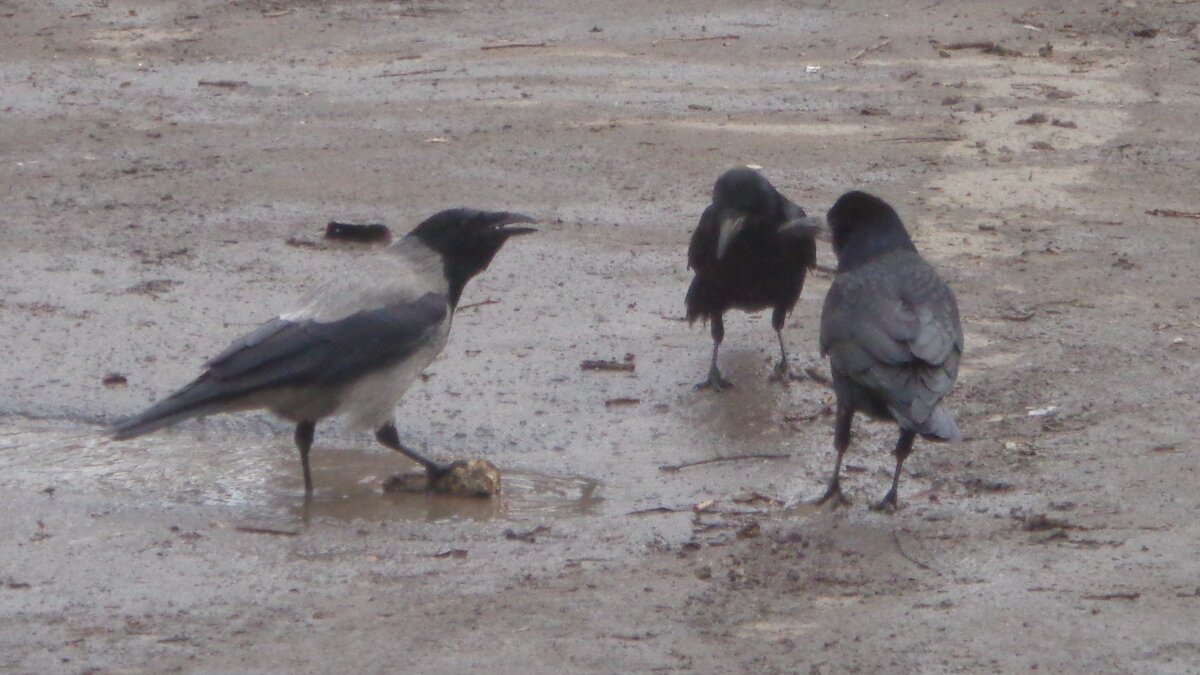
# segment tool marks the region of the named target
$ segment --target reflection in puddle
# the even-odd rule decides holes
[[[430,493],[382,492],[381,481],[373,478],[333,489],[317,489],[311,500],[297,502],[292,510],[302,518],[331,518],[343,520],[359,519],[373,521],[404,520],[436,521],[450,519],[484,520],[535,517],[571,517],[597,514],[603,498],[598,495],[599,484],[593,480],[577,477],[556,477],[526,473],[504,472],[502,492],[497,498],[472,498]]]
[[[502,490],[497,498],[471,498],[421,492],[384,493],[381,485],[388,477],[415,465],[393,453],[330,450],[312,455],[315,492],[306,505],[302,495],[302,479],[298,470],[298,461],[284,462],[274,474],[277,492],[274,502],[301,516],[347,520],[359,519],[379,521],[396,520],[435,521],[449,519],[490,520],[536,516],[569,517],[598,513],[602,498],[598,496],[599,483],[580,477],[561,477],[507,470],[501,466]]]
[[[408,520],[431,521],[451,519],[483,520],[540,517],[572,517],[599,514],[603,500],[596,481],[580,477],[563,477],[504,470],[501,496],[489,500],[424,493],[383,493],[382,480],[415,465],[394,453],[318,447],[312,455],[315,493],[306,507],[299,461],[293,449],[282,445],[239,444],[227,441],[199,441],[169,434],[117,443],[90,429],[82,433],[65,433],[52,426],[45,429],[0,434],[0,488],[42,490],[50,487],[72,492],[118,492],[131,495],[141,504],[176,503],[235,508],[264,515],[271,513],[343,520]]]
[[[717,394],[708,391],[693,393],[693,407],[699,414],[696,426],[720,435],[724,439],[736,439],[759,440],[765,431],[777,429],[778,424],[774,419],[780,408],[788,405],[787,400],[780,396],[781,385],[767,381],[767,373],[759,353],[746,349],[728,349],[722,353],[722,370],[731,380],[742,384]]]

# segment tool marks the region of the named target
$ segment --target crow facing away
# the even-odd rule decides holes
[[[318,286],[295,310],[283,314],[238,339],[208,362],[199,378],[138,415],[115,424],[114,439],[133,438],[187,419],[217,413],[263,408],[296,424],[294,438],[302,463],[306,497],[313,492],[309,454],[318,420],[345,414],[353,426],[374,429],[377,441],[421,463],[432,476],[449,471],[453,466],[434,461],[401,443],[394,422],[395,408],[405,391],[445,346],[454,312],[466,282],[487,267],[509,237],[535,231],[527,227],[508,227],[513,224],[535,222],[530,217],[514,213],[453,209],[432,215],[382,253],[357,263],[355,268]]]
[[[781,229],[786,223],[808,222],[804,210],[779,193],[764,176],[750,168],[741,167],[727,171],[718,178],[713,189],[712,203],[705,209],[688,247],[688,267],[696,272],[686,295],[686,317],[690,324],[702,317],[710,323],[713,342],[712,358],[707,378],[696,385],[697,389],[711,388],[718,391],[733,384],[723,378],[718,366],[718,351],[724,336],[723,314],[730,308],[752,311],[773,308],[772,325],[778,336],[781,358],[774,370],[774,377],[789,377],[788,361],[782,333],[785,320],[799,299],[807,271],[816,265],[816,247],[811,232],[802,227]]]
[[[821,318],[820,345],[822,354],[829,357],[837,403],[834,443],[837,455],[833,476],[818,504],[833,500],[834,505],[849,503],[840,490],[839,475],[843,456],[849,444],[852,419],[856,411],[878,419],[894,420],[899,427],[899,437],[894,451],[896,462],[891,488],[873,510],[896,509],[899,474],[918,434],[929,440],[946,441],[961,438],[954,420],[942,401],[955,382],[963,346],[963,335],[955,296],[933,268],[920,255],[897,214],[885,201],[857,190],[841,196],[826,216],[838,261],[837,274],[826,297]]]

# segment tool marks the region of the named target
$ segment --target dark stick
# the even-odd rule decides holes
[[[250,526],[239,526],[234,529],[240,532],[256,534],[261,534],[281,536],[295,536],[299,535],[299,531],[291,530],[287,530]]]
[[[437,68],[390,73],[384,73],[374,76],[377,78],[384,78],[399,77],[421,75],[438,73],[446,71],[447,67],[440,67],[442,68]]]
[[[491,45],[487,45],[481,46],[480,50],[491,50],[517,48],[536,48],[548,46],[546,42],[540,42],[538,43],[515,43]]]
[[[902,548],[897,531],[892,532],[894,542],[897,549],[901,556],[915,565],[922,569],[929,570],[933,570],[933,568],[927,564],[915,559],[906,553],[903,548]]]
[[[659,470],[665,472],[677,472],[683,469],[713,463],[760,459],[771,460],[790,459],[792,455],[776,453],[762,453],[756,454],[720,457],[684,463],[676,465],[664,465],[659,467]]]

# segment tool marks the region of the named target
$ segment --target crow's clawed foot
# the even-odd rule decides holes
[[[462,460],[446,463],[427,460],[420,462],[425,472],[410,472],[394,475],[384,481],[382,490],[386,493],[425,493],[448,494],[467,497],[482,496],[493,496],[499,493],[501,478],[494,466],[484,460]]]
[[[791,369],[789,362],[781,360],[773,367],[772,373],[767,379],[772,382],[782,382],[785,386],[788,382],[795,381],[803,381],[811,379],[804,371],[796,371]]]
[[[709,372],[707,379],[694,385],[694,390],[699,391],[710,389],[715,392],[719,393],[724,389],[733,389],[735,384],[723,378],[719,370],[714,367]]]
[[[836,509],[845,506],[849,506],[852,502],[845,496],[841,490],[839,482],[835,480],[829,486],[824,494],[814,502],[814,505],[820,506],[829,503],[832,508]]]
[[[890,490],[880,501],[873,504],[869,507],[872,511],[890,513],[896,512],[899,508],[897,496],[895,490]]]
[[[767,378],[773,382],[782,382],[786,385],[791,380],[796,379],[796,374],[791,371],[787,360],[781,360],[775,364],[771,375]]]

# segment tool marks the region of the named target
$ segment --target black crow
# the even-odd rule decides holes
[[[827,490],[818,502],[848,503],[838,484],[841,461],[849,444],[852,419],[856,412],[896,422],[901,432],[894,451],[896,462],[891,488],[873,510],[896,509],[899,474],[918,434],[929,440],[956,440],[961,436],[953,418],[942,402],[955,380],[964,343],[955,296],[933,268],[920,255],[896,212],[885,201],[857,190],[841,196],[826,216],[838,262],[837,273],[825,299],[821,320],[820,349],[829,358],[837,404],[834,445],[838,456]]]
[[[790,373],[782,333],[785,320],[799,299],[807,271],[816,265],[816,247],[812,236],[802,228],[780,229],[785,224],[806,218],[805,211],[782,195],[757,171],[745,167],[728,170],[718,178],[713,189],[712,202],[704,211],[688,248],[688,267],[696,272],[685,299],[687,320],[693,324],[698,317],[709,320],[714,344],[708,377],[695,388],[712,388],[717,391],[733,385],[723,378],[718,367],[718,351],[724,336],[723,314],[730,308],[752,311],[773,308],[772,325],[779,339],[781,358],[774,371],[776,377],[786,378]]]
[[[378,442],[421,463],[432,476],[444,473],[453,467],[429,459],[400,442],[394,422],[394,410],[403,394],[445,345],[455,309],[466,282],[486,268],[508,238],[535,230],[510,224],[535,222],[530,217],[512,213],[455,209],[436,213],[378,255],[356,263],[354,268],[318,286],[295,310],[283,314],[237,340],[206,364],[206,371],[194,381],[138,415],[115,424],[115,439],[133,438],[190,418],[239,410],[265,409],[296,424],[294,438],[302,463],[306,496],[312,492],[309,455],[317,421],[335,415],[346,415],[353,426],[372,428]]]

